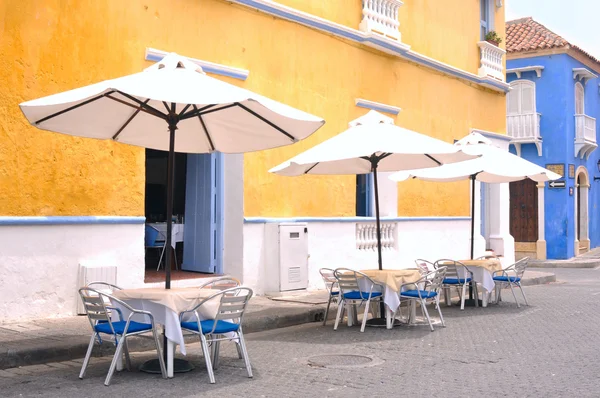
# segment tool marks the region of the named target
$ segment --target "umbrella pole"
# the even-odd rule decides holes
[[[166,273],[165,280],[165,289],[171,289],[171,277],[172,237],[172,222],[174,183],[174,150],[176,123],[169,122],[169,127],[170,135],[167,172],[167,220],[166,245],[165,249],[166,255],[166,264],[165,269]]]
[[[382,270],[382,248],[381,241],[380,218],[379,198],[378,189],[377,164],[378,163],[373,163],[374,186],[375,194],[375,202],[376,220],[377,238],[378,260],[378,264],[379,270]]]

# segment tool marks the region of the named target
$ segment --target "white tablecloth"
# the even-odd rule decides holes
[[[183,242],[184,236],[184,224],[180,223],[173,223],[172,226],[172,232],[171,245],[175,248],[177,242]],[[159,231],[159,238],[162,240],[166,240],[167,224],[165,223],[150,223],[149,225],[153,227]]]

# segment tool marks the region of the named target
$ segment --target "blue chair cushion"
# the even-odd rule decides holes
[[[401,298],[402,296],[414,298],[419,298],[419,291],[417,290],[408,290],[400,293]],[[437,293],[433,291],[430,291],[420,290],[421,297],[424,298],[431,298],[436,297]]]
[[[446,278],[443,280],[443,284],[463,284],[465,283],[465,279],[450,278]],[[471,278],[467,278],[466,281],[467,283],[471,282]]]
[[[238,331],[239,327],[239,324],[221,320],[217,320],[217,325],[215,329],[214,334],[221,334]],[[213,329],[214,324],[214,320],[205,320],[201,322],[202,334],[206,334],[210,333]],[[182,328],[198,332],[198,325],[197,321],[188,321],[181,323]]]
[[[368,292],[362,292],[362,298],[361,296],[361,292],[357,291],[353,291],[346,293],[343,295],[345,299],[353,300],[357,300],[366,299],[370,296]],[[373,298],[381,296],[383,294],[380,292],[372,292],[371,294],[371,298]]]
[[[339,295],[339,291],[334,291],[332,292],[331,293],[332,296],[337,296]]]
[[[150,324],[142,323],[131,321],[127,330],[128,333],[133,333],[142,331],[151,330],[153,326]],[[96,332],[100,333],[109,334],[113,334],[108,321],[103,323],[98,323],[95,327]],[[123,332],[127,322],[125,321],[120,321],[111,323],[115,331],[115,333],[120,335],[124,333]]]
[[[521,278],[512,276],[495,276],[497,277],[493,277],[494,282],[495,281],[506,282],[514,282],[512,283],[518,282],[522,279]]]

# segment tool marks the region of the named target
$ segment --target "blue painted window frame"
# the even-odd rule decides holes
[[[356,175],[356,216],[361,217],[373,217],[372,195],[373,179],[373,174],[369,172],[369,174]]]
[[[490,9],[491,9],[489,0],[480,0],[480,39],[485,41],[485,35],[490,32],[491,20],[490,16],[491,14]]]

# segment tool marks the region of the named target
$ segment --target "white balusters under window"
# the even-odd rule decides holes
[[[376,33],[400,41],[401,35],[399,30],[398,11],[403,2],[398,0],[363,0],[363,18],[359,26],[360,30],[367,33]]]
[[[376,223],[356,223],[356,247],[358,250],[377,251],[377,230]],[[396,223],[385,223],[381,222],[381,236],[382,250],[391,250],[395,249],[396,243]]]
[[[479,76],[484,77],[491,77],[500,81],[505,81],[505,76],[503,62],[503,57],[506,52],[499,47],[486,41],[479,41],[478,45],[480,49],[480,61]]]

